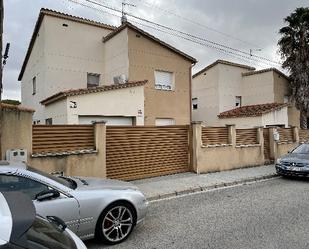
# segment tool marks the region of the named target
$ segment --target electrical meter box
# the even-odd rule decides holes
[[[6,159],[7,161],[20,162],[27,162],[27,150],[25,149],[11,149],[6,151]]]

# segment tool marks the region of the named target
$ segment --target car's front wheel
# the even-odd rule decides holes
[[[116,244],[121,242],[128,238],[134,227],[135,223],[135,216],[134,208],[130,204],[121,202],[112,204],[105,209],[101,215],[98,223],[97,232],[97,236],[104,242],[108,244]]]

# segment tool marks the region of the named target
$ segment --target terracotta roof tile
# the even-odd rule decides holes
[[[78,89],[72,89],[60,92],[48,97],[40,102],[41,104],[46,105],[50,104],[57,101],[69,96],[73,96],[85,94],[114,90],[132,87],[141,86],[147,83],[148,81],[149,80],[145,80],[141,81],[134,81],[121,84],[106,85],[102,86],[86,88]]]
[[[16,111],[29,112],[35,112],[35,110],[29,108],[23,107],[19,105],[12,105],[8,104],[0,103],[0,109],[1,109],[12,111]]]
[[[288,104],[278,103],[269,103],[265,104],[249,105],[240,107],[230,110],[223,112],[218,115],[219,118],[232,118],[245,117],[249,117],[260,116],[266,113],[268,113],[275,110],[278,110],[284,107],[288,106]]]
[[[213,67],[218,64],[222,64],[227,65],[238,67],[244,68],[250,70],[255,70],[255,68],[247,65],[236,63],[224,60],[218,59],[220,60],[217,60],[211,64],[207,66],[198,72],[193,75],[193,79],[194,78],[203,73],[209,69]]]

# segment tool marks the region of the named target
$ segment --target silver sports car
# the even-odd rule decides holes
[[[33,201],[38,214],[42,216],[57,216],[65,221],[70,230],[74,232],[83,240],[96,237],[109,244],[115,244],[124,241],[131,233],[135,225],[142,221],[145,217],[147,210],[148,203],[144,195],[139,191],[137,187],[130,183],[114,180],[80,177],[73,177],[55,176],[39,171],[24,164],[0,162],[0,191],[20,191],[29,196]],[[16,203],[18,206],[18,199]]]

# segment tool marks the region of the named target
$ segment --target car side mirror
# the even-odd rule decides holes
[[[60,197],[60,193],[57,191],[53,189],[49,189],[51,190],[46,190],[42,191],[35,196],[35,199],[38,201],[42,201],[46,200]]]
[[[292,152],[290,150],[286,153],[290,154]]]

